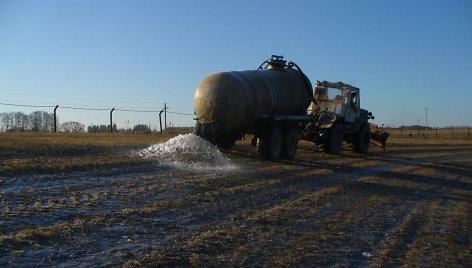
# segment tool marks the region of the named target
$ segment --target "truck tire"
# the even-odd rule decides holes
[[[342,125],[338,123],[326,130],[325,137],[323,142],[321,145],[321,149],[326,153],[333,154],[337,154],[339,153],[342,146],[342,144],[344,133],[344,129]]]
[[[225,138],[227,139],[218,140],[216,143],[216,144],[218,147],[218,148],[226,150],[230,150],[232,147],[236,142],[236,138]]]
[[[363,124],[359,129],[358,133],[355,134],[353,142],[353,150],[358,153],[365,154],[367,153],[370,145],[370,128],[367,124]]]
[[[283,139],[282,157],[286,159],[291,160],[293,159],[296,153],[298,142],[298,132],[296,128],[294,127],[287,127],[284,132]]]
[[[260,158],[264,160],[276,161],[280,159],[282,153],[283,143],[283,134],[279,126],[274,126],[264,131],[261,137],[258,138],[257,145],[257,152]]]

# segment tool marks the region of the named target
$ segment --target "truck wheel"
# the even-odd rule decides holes
[[[342,125],[338,123],[339,124],[336,124],[331,128],[327,130],[326,136],[324,141],[321,146],[321,149],[326,153],[334,154],[338,154],[341,148],[344,134],[344,130]]]
[[[354,137],[353,145],[353,149],[355,152],[364,154],[368,152],[369,147],[370,143],[370,128],[367,124],[363,124],[360,128],[359,131]]]
[[[236,139],[234,138],[226,138],[228,139],[218,140],[216,143],[216,144],[220,149],[229,150],[230,150],[235,143],[236,143]]]
[[[282,157],[289,160],[293,159],[296,153],[298,142],[298,132],[296,128],[294,127],[289,127],[285,129],[283,139]]]
[[[260,157],[265,160],[275,161],[279,160],[282,152],[283,144],[283,134],[280,128],[276,126],[274,126],[264,132],[261,137],[259,137],[257,144],[257,152]]]

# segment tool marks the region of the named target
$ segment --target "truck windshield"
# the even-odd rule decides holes
[[[326,90],[328,100],[333,101],[342,101],[343,99],[343,91],[341,89],[333,88],[327,88],[327,92]]]

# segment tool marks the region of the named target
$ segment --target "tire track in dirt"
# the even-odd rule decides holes
[[[176,196],[167,189],[162,189],[158,182],[168,181],[173,175],[171,170],[162,172],[160,176],[145,174],[133,174],[115,175],[106,177],[67,175],[63,177],[46,177],[54,181],[48,184],[56,184],[49,192],[46,188],[30,191],[21,190],[17,192],[2,194],[3,220],[5,225],[10,226],[9,230],[3,229],[2,233],[7,234],[25,226],[42,226],[56,223],[60,221],[86,216],[93,217],[120,211],[125,208],[130,208],[138,207],[157,200]],[[74,180],[72,187],[67,181]],[[13,222],[17,224],[8,224]]]
[[[418,234],[420,229],[425,222],[428,213],[432,212],[431,209],[425,210],[429,205],[426,203],[419,203],[407,213],[406,217],[392,230],[388,232],[387,238],[380,242],[381,247],[379,251],[376,255],[378,257],[372,260],[371,265],[383,267],[388,266],[390,267],[401,266],[405,264],[405,257],[406,253],[412,245]]]
[[[287,203],[293,203],[294,200],[306,198],[306,195],[333,188],[342,188],[347,183],[354,181],[360,180],[365,177],[375,175],[388,170],[396,168],[399,164],[391,164],[387,166],[371,168],[363,168],[354,169],[349,165],[341,165],[338,163],[331,168],[339,170],[344,169],[348,171],[325,175],[315,178],[302,175],[307,171],[303,169],[299,178],[292,171],[290,179],[279,180],[273,183],[260,184],[263,188],[255,190],[253,185],[246,187],[254,192],[264,193],[268,194],[265,199],[262,193],[257,196],[257,204],[253,203],[244,207],[244,203],[236,205],[237,209],[237,213],[232,212],[235,206],[228,208],[230,211],[216,211],[209,209],[207,204],[202,205],[202,209],[200,215],[193,214],[192,217],[205,218],[207,223],[201,223],[195,232],[184,234],[178,241],[186,246],[180,248],[189,248],[193,245],[199,244],[194,241],[201,239],[196,234],[203,232],[204,235],[211,231],[222,234],[234,233],[235,226],[248,226],[253,224],[246,219],[253,217],[264,210],[271,210],[277,206],[282,206]],[[223,191],[216,191],[216,198],[232,204],[230,196],[222,193],[232,193],[234,197],[240,200],[248,199],[240,191],[233,192],[230,188]],[[311,169],[319,164],[302,163],[301,166]],[[195,253],[186,253],[181,250],[174,255],[190,255]],[[292,189],[284,195],[282,189],[288,188]],[[283,178],[288,175],[278,174],[277,178]],[[215,229],[214,222],[219,222],[219,228]],[[268,193],[277,193],[275,198],[270,196]],[[221,204],[216,204],[214,208],[222,208]],[[216,217],[211,217],[210,213],[218,216]],[[263,180],[263,178],[257,177],[257,180]],[[154,255],[163,253],[158,251]],[[264,170],[263,174],[268,174]],[[326,167],[327,163],[322,165]],[[164,244],[163,248],[167,248]]]
[[[96,202],[84,207],[82,199],[68,212],[61,209],[39,212],[45,220],[33,228],[33,232],[49,228],[56,230],[55,223],[69,225],[66,238],[61,237],[62,233],[58,233],[52,244],[42,241],[42,236],[30,236],[32,243],[39,243],[40,249],[34,249],[30,246],[19,245],[14,249],[25,252],[16,258],[16,264],[22,264],[26,259],[36,260],[44,265],[118,265],[128,262],[130,266],[160,262],[170,265],[231,265],[256,266],[263,265],[338,264],[362,266],[386,261],[378,257],[383,248],[378,243],[392,244],[399,228],[413,212],[411,208],[445,195],[444,191],[436,193],[424,189],[420,190],[395,187],[386,183],[401,175],[397,170],[404,168],[410,173],[435,165],[450,170],[453,166],[439,158],[432,163],[400,154],[374,154],[368,157],[354,157],[347,155],[310,158],[302,156],[300,160],[275,163],[255,161],[250,157],[234,155],[234,161],[241,166],[242,171],[235,173],[202,173],[151,167],[145,167],[139,173],[132,167],[123,167],[118,175],[95,177],[97,184],[74,185],[54,188],[59,197],[72,188],[78,195],[89,195],[93,191],[116,193],[104,198],[101,194]],[[27,190],[8,197],[12,199],[26,198]],[[413,177],[415,183],[428,178],[425,174]],[[0,263],[11,258],[0,254]],[[465,179],[462,184],[457,182],[452,185],[459,187],[467,184]],[[34,193],[45,198],[46,191]],[[32,217],[33,213],[23,216],[24,221]],[[445,187],[444,181],[436,181],[437,185]],[[79,215],[60,218],[62,214]],[[464,174],[465,167],[455,175]],[[58,247],[69,253],[58,252]],[[398,251],[399,255],[409,253],[404,251]],[[17,229],[19,234],[25,225]],[[288,260],[280,257],[289,255]]]
[[[236,226],[247,226],[247,221],[243,220],[249,215],[258,213],[258,211],[264,207],[257,206],[254,208],[249,208],[245,210],[238,210],[241,217],[236,217],[233,215],[226,221],[221,218],[219,222],[224,224],[219,224],[217,228],[210,226],[199,227],[205,231],[196,236],[188,235],[179,240],[181,244],[188,245],[181,248],[187,248],[187,251],[181,249],[171,253],[164,254],[160,251],[155,252],[154,256],[157,254],[160,260],[165,262],[167,258],[172,258],[176,256],[194,256],[193,260],[197,262],[202,260],[204,262],[209,260],[208,256],[195,254],[202,252],[200,249],[192,250],[189,248],[200,245],[203,249],[203,252],[217,251],[220,256],[222,252],[216,249],[216,245],[212,245],[213,242],[206,243],[201,240],[209,239],[210,241],[219,241],[220,237],[224,241],[252,241],[259,242],[264,240],[260,238],[256,239],[256,235],[241,231]],[[365,177],[373,176],[388,172],[398,168],[411,166],[415,167],[419,164],[424,162],[420,160],[406,158],[404,161],[398,162],[386,161],[388,164],[381,167],[355,170],[353,177],[352,172],[338,173],[331,175],[325,175],[321,178],[327,187],[326,181],[330,180],[332,181],[341,178],[345,179],[337,185],[343,185],[352,181],[356,182]],[[398,218],[405,217],[411,213],[407,205],[402,206],[398,203],[389,206],[389,208],[381,207],[378,209],[394,211],[395,207],[399,213],[393,217]],[[399,222],[395,220],[388,225],[377,231],[377,238],[371,241],[381,241],[385,238],[384,235],[385,229],[388,234],[390,229],[394,229]],[[303,196],[303,187],[309,186],[313,186],[313,181],[308,183],[302,179],[300,182],[300,187],[293,190]],[[370,257],[360,258],[358,254],[350,264],[367,264]],[[268,210],[275,206],[287,203],[290,199],[283,199],[279,202],[270,202],[267,206]],[[409,203],[413,205],[417,202],[416,193],[410,191],[409,194],[413,196],[413,201]],[[268,247],[277,249],[277,245],[269,244]],[[279,184],[273,184],[275,189],[280,189]],[[316,162],[313,164],[310,163],[306,166],[318,166]],[[240,254],[232,252],[236,256],[245,256]],[[221,196],[223,200],[227,200],[227,196]],[[373,245],[370,251],[375,253]],[[334,263],[340,262],[337,258]],[[402,209],[398,211],[398,207],[402,207]],[[254,254],[256,260],[258,254]],[[315,190],[310,187],[309,191]],[[373,255],[368,252],[368,256]],[[241,264],[247,265],[243,261]],[[224,257],[221,261],[224,263]],[[286,233],[290,233],[287,229]],[[286,243],[283,241],[278,243]],[[263,246],[258,248],[266,248]],[[264,234],[259,235],[264,237]],[[289,186],[295,186],[294,184]],[[226,254],[229,256],[232,254]]]

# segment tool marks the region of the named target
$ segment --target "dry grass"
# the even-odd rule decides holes
[[[167,140],[176,134],[140,133],[81,133],[77,134],[73,133],[43,133],[27,132],[23,133],[15,132],[9,132],[5,133],[0,133],[0,150],[20,150],[37,151],[47,153],[59,151],[66,151],[76,149],[81,149],[89,147],[94,148],[96,147],[101,148],[130,147],[143,146]]]
[[[468,128],[448,128],[444,129],[440,129],[436,130],[437,129],[419,130],[421,131],[415,130],[411,130],[389,129],[385,130],[390,133],[391,137],[398,138],[411,138],[434,139],[441,139],[464,140],[468,140],[472,139],[472,129]]]
[[[0,141],[0,148],[19,153],[12,157],[3,155],[0,182],[2,186],[0,209],[2,225],[0,236],[0,264],[58,266],[213,266],[419,266],[466,267],[472,263],[472,140],[392,138],[385,152],[374,147],[368,156],[361,156],[344,149],[338,157],[313,151],[312,144],[301,142],[294,161],[266,162],[257,160],[254,148],[249,146],[249,140],[240,142],[226,154],[241,169],[229,172],[200,172],[174,169],[129,156],[129,148],[138,148],[170,138],[157,135],[103,134],[86,136],[45,134],[37,137],[23,135]],[[27,136],[31,143],[15,147]],[[93,148],[93,151],[82,151],[82,147]],[[38,262],[30,256],[41,256]]]
[[[127,164],[135,164],[141,161],[131,156],[130,149],[142,148],[149,145],[167,140],[174,135],[170,134],[152,134],[110,133],[88,134],[52,133],[0,133],[0,174],[17,174],[27,172],[64,172],[68,170],[91,170],[102,167],[113,166]]]

